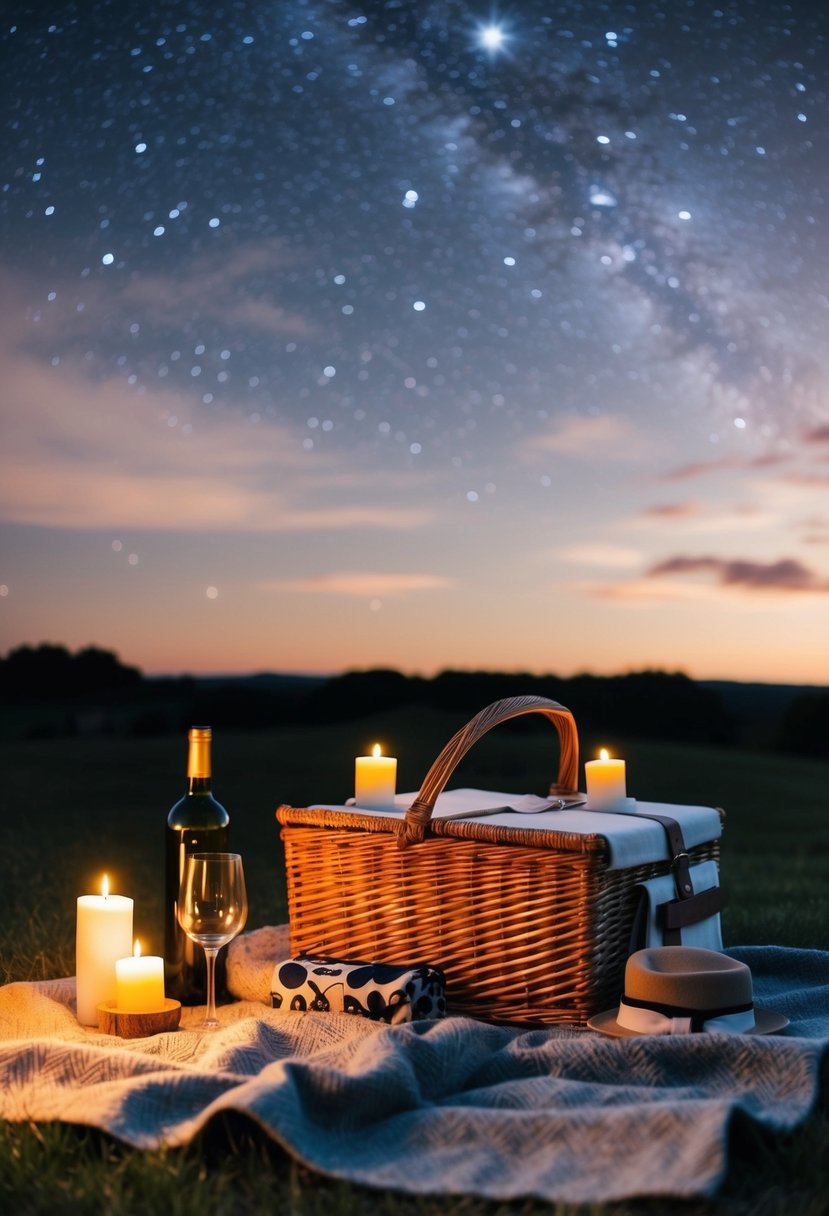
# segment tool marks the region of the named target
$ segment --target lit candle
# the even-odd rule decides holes
[[[612,809],[626,799],[625,760],[610,758],[606,749],[601,749],[599,759],[585,762],[585,770],[587,801],[588,808],[594,810]]]
[[[164,963],[162,958],[157,956],[141,956],[140,942],[136,940],[133,956],[118,959],[115,963],[116,987],[116,1005],[119,1012],[144,1013],[159,1011],[164,1008]]]
[[[101,1003],[113,1001],[116,993],[115,962],[131,950],[133,937],[133,899],[108,893],[108,878],[104,875],[101,895],[84,895],[77,898],[76,943],[76,985],[78,1021],[83,1025],[98,1026],[97,1006]]]
[[[379,744],[374,744],[372,756],[357,756],[355,763],[355,804],[359,807],[374,809],[385,809],[393,806],[396,792],[396,781],[397,759],[393,757],[383,756]]]

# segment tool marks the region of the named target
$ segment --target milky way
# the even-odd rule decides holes
[[[488,50],[480,33],[493,11],[460,4],[239,3],[165,6],[120,2],[32,6],[4,35],[7,111],[0,218],[7,259],[30,290],[28,343],[44,360],[82,363],[90,377],[121,375],[140,393],[164,383],[191,396],[205,412],[228,408],[305,427],[304,447],[391,443],[399,460],[484,461],[504,439],[533,435],[555,412],[660,411],[716,440],[723,427],[754,426],[771,438],[819,411],[820,337],[825,326],[825,16],[810,4],[522,4],[501,15],[502,43]]]

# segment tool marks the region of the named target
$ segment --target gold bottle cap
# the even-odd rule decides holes
[[[189,778],[211,777],[211,753],[212,727],[194,727],[189,730],[188,773]]]

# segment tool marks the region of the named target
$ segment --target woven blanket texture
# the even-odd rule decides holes
[[[698,1196],[713,1195],[728,1169],[728,1126],[737,1112],[772,1131],[785,1132],[803,1122],[815,1104],[829,1044],[829,952],[747,947],[728,951],[752,967],[756,1003],[782,1011],[792,1020],[784,1035],[764,1037],[709,1035],[615,1039],[575,1028],[516,1029],[457,1018],[389,1027],[350,1015],[279,1012],[249,998],[220,1008],[221,1028],[209,1034],[194,1029],[204,1010],[186,1009],[179,1031],[126,1041],[83,1029],[73,1016],[74,979],[0,987],[0,1116],[11,1121],[60,1121],[93,1126],[137,1147],[184,1145],[220,1111],[244,1112],[288,1152],[324,1174],[362,1184],[414,1193],[470,1194],[497,1200],[533,1196],[549,1201],[604,1202],[646,1195]],[[258,930],[260,944],[279,951],[286,943],[280,931]]]

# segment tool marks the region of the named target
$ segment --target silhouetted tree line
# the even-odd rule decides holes
[[[122,664],[115,653],[91,646],[72,654],[62,645],[21,646],[0,659],[0,704],[6,709],[7,732],[36,737],[91,731],[149,735],[181,730],[198,720],[223,728],[247,729],[348,720],[416,704],[469,717],[490,702],[518,694],[534,694],[558,701],[572,710],[581,729],[607,736],[615,734],[664,740],[720,744],[745,742],[738,717],[727,709],[720,690],[695,682],[683,673],[651,670],[607,677],[584,674],[568,677],[521,672],[445,671],[430,679],[386,669],[351,671],[328,679],[284,676],[214,679],[144,677],[139,669]],[[794,694],[771,729],[771,747],[803,755],[829,757],[829,691]],[[23,725],[14,726],[14,707],[21,707]],[[527,719],[517,719],[510,729],[527,729]]]
[[[532,694],[555,700],[569,707],[580,725],[588,723],[591,730],[632,734],[664,739],[721,743],[733,741],[733,726],[717,693],[699,685],[683,674],[651,671],[612,677],[584,675],[568,678],[520,673],[445,671],[430,679],[404,676],[390,669],[348,673],[333,679],[311,693],[309,701],[316,719],[333,720],[387,710],[414,702],[471,716],[488,703],[518,694]],[[523,724],[519,719],[513,726],[519,730]]]
[[[791,701],[784,715],[777,741],[780,750],[806,756],[829,758],[829,692],[814,691],[801,694]]]
[[[36,647],[25,645],[11,651],[4,659],[0,659],[0,696],[5,700],[38,701],[86,696],[114,691],[133,690],[139,686],[143,678],[140,669],[122,664],[115,653],[92,646],[84,648],[73,654],[63,645],[42,644]]]

